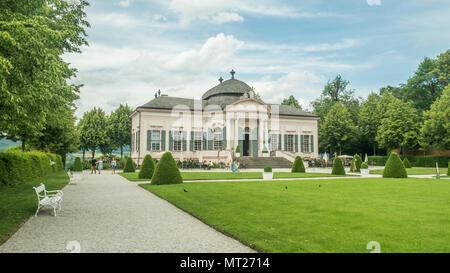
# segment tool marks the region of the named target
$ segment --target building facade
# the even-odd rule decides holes
[[[317,158],[318,154],[318,117],[312,114],[288,105],[269,104],[262,101],[250,86],[243,82],[234,78],[235,71],[231,71],[231,79],[224,81],[220,77],[218,85],[205,92],[201,99],[189,99],[156,94],[154,99],[139,107],[131,114],[132,124],[131,157],[139,166],[145,155],[150,153],[153,158],[159,159],[165,151],[170,151],[176,160],[222,161],[226,161],[236,156],[265,157],[283,157],[291,161],[297,156]],[[238,145],[240,153],[235,153]]]

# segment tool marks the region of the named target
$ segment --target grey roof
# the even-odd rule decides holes
[[[160,96],[137,108],[152,109],[157,109],[172,110],[175,106],[179,105],[183,105],[187,106],[190,110],[194,110],[194,105],[195,99],[190,99],[175,97],[164,96]],[[279,115],[298,116],[313,117],[317,117],[317,116],[308,112],[299,109],[289,105],[279,105]],[[208,105],[206,100],[201,100],[202,104],[202,110]],[[278,104],[268,104],[271,108]],[[225,108],[221,104],[222,109]]]
[[[241,96],[246,92],[247,92],[253,89],[250,86],[243,82],[232,78],[223,82],[208,90],[208,91],[203,94],[202,99],[207,99],[211,97],[211,96],[225,94],[234,94],[237,96]]]

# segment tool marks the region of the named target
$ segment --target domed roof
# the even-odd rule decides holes
[[[203,94],[202,99],[206,100],[214,96],[219,95],[227,94],[228,95],[234,95],[238,97],[242,96],[245,93],[253,89],[250,86],[243,82],[239,80],[233,78],[222,82],[216,86],[210,89],[206,92]]]

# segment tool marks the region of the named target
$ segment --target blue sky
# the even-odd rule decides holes
[[[349,81],[357,96],[364,97],[383,86],[404,83],[414,72],[424,56],[435,58],[450,47],[450,0],[385,0],[283,1],[261,0],[94,0],[86,11],[92,27],[88,29],[90,47],[85,47],[82,54],[68,54],[64,58],[79,70],[75,83],[84,83],[77,106],[77,116],[95,106],[99,106],[109,113],[121,103],[127,103],[134,108],[151,100],[158,89],[171,96],[198,98],[210,88],[218,84],[218,77],[230,78],[230,69],[236,70],[236,78],[244,81],[255,88],[266,102],[279,103],[285,97],[293,94],[306,109],[310,102],[318,97],[327,81],[339,74]]]

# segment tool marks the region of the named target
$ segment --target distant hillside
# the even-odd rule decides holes
[[[5,138],[1,139],[0,140],[0,151],[3,151],[7,149],[12,146],[22,145],[20,141],[15,142],[7,139]]]

